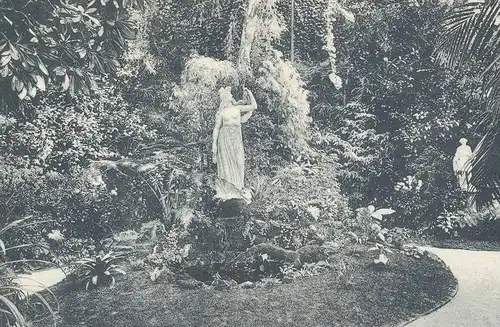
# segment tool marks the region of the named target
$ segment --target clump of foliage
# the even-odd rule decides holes
[[[375,195],[376,183],[370,176],[376,176],[383,168],[382,158],[387,155],[388,135],[383,133],[378,133],[376,128],[377,124],[377,117],[370,113],[367,106],[357,102],[348,103],[344,105],[334,106],[319,98],[319,92],[314,92],[312,103],[314,107],[312,112],[317,130],[314,134],[312,141],[316,147],[338,156],[339,169],[338,178],[343,192],[349,195],[350,206],[357,207]]]
[[[453,70],[468,70],[468,78],[464,78],[464,82],[468,87],[472,96],[480,101],[481,115],[473,120],[480,126],[479,130],[483,136],[476,149],[471,165],[471,182],[477,190],[474,195],[480,207],[486,204],[491,205],[500,198],[500,177],[498,166],[500,136],[498,132],[499,121],[498,100],[500,85],[498,81],[499,71],[497,63],[498,57],[498,35],[490,32],[498,26],[498,20],[496,14],[500,7],[500,3],[496,1],[460,1],[446,16],[441,19],[443,30],[436,48],[437,61],[447,68]]]
[[[129,15],[132,10],[143,9],[148,5],[148,0],[91,1],[85,4],[78,1],[69,1],[61,2],[20,0],[6,3],[2,2],[0,20],[0,28],[3,32],[0,38],[0,87],[1,91],[0,106],[4,111],[17,107],[22,100],[35,98],[40,91],[45,91],[49,83],[60,86],[64,91],[68,91],[72,94],[78,93],[89,94],[91,89],[97,88],[93,79],[94,74],[106,74],[115,70],[119,65],[118,59],[126,47],[126,42],[135,37],[134,24]]]
[[[452,169],[452,156],[441,151],[434,146],[430,146],[429,148],[422,151],[407,167],[408,176],[402,177],[395,183],[390,202],[399,213],[398,220],[393,220],[393,224],[397,226],[403,226],[413,227],[424,224],[430,225],[442,211],[454,211],[464,208],[466,199],[466,195],[459,190],[457,180]]]
[[[78,281],[85,285],[85,289],[94,288],[101,286],[109,285],[110,287],[114,286],[116,281],[113,275],[120,274],[125,275],[126,273],[116,262],[124,259],[127,255],[123,254],[116,254],[112,252],[98,255],[94,258],[87,258],[77,261],[78,266],[77,279]]]
[[[279,146],[274,148],[274,151],[278,150],[287,154],[292,158],[297,158],[301,155],[308,154],[310,135],[310,125],[308,92],[304,87],[305,85],[296,69],[288,62],[284,60],[281,53],[277,51],[273,51],[266,60],[262,61],[262,66],[259,70],[259,76],[255,82],[259,89],[255,92],[261,101],[261,107],[267,109],[266,116],[274,123],[274,127],[280,132],[277,140]],[[258,131],[254,131],[258,136]]]
[[[438,236],[453,237],[462,237],[470,239],[495,239],[499,227],[498,220],[500,217],[500,212],[498,208],[486,208],[479,211],[469,209],[453,211],[453,212],[446,211],[440,214],[435,222],[434,228]]]
[[[355,231],[348,232],[358,244],[359,243],[365,244],[370,243],[375,245],[367,251],[373,252],[374,251],[378,253],[378,257],[374,261],[375,264],[385,266],[389,261],[387,254],[392,252],[388,245],[386,237],[387,230],[382,227],[382,221],[384,216],[394,214],[394,210],[385,208],[377,209],[372,205],[365,208],[361,208],[357,209],[356,218],[353,225]]]
[[[321,244],[326,241],[332,241],[339,236],[339,230],[345,217],[349,216],[349,211],[346,199],[340,192],[339,187],[335,180],[335,162],[329,157],[319,157],[316,162],[304,161],[295,163],[278,171],[275,176],[258,180],[254,188],[255,200],[250,206],[248,214],[250,218],[247,228],[247,236],[252,243],[270,242],[287,249],[296,249],[309,244]]]
[[[101,237],[112,228],[125,228],[127,224],[141,220],[146,211],[161,213],[161,208],[144,179],[130,177],[111,168],[104,177],[96,170],[87,168],[95,162],[111,162],[135,156],[140,149],[157,138],[156,130],[146,126],[140,112],[127,104],[117,90],[116,80],[108,80],[95,95],[70,98],[52,91],[38,104],[32,104],[34,116],[32,120],[18,119],[7,127],[0,137],[0,147],[5,155],[0,163],[1,170],[0,197],[4,200],[0,210],[5,214],[9,213],[16,216],[33,215],[33,219],[53,222],[40,228],[24,230],[26,235],[11,235],[23,239],[31,238],[41,240],[53,229],[59,229],[68,237],[84,238]],[[128,193],[126,189],[136,189],[136,194]],[[125,214],[133,219],[122,219]]]
[[[349,24],[335,24],[335,35],[339,37],[336,46],[338,58],[337,70],[344,83],[340,90],[328,88],[331,83],[325,68],[326,57],[317,58],[314,65],[305,60],[300,62],[311,94],[311,115],[322,131],[329,132],[328,138],[317,138],[325,144],[337,144],[344,167],[342,188],[351,195],[351,204],[358,206],[374,203],[382,207],[393,206],[398,212],[399,224],[413,227],[431,223],[444,208],[460,208],[460,195],[451,171],[451,161],[445,162],[456,149],[456,141],[465,134],[472,143],[477,138],[469,121],[477,110],[462,82],[463,74],[451,74],[447,70],[435,65],[432,55],[440,32],[436,22],[444,15],[447,8],[436,1],[426,1],[417,7],[409,1],[348,1],[343,4],[356,16],[356,21]],[[409,195],[394,187],[408,176],[412,176],[423,181],[420,193]],[[354,135],[349,133],[351,126],[358,132]]]

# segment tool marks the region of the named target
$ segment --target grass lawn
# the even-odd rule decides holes
[[[451,297],[456,287],[456,282],[451,272],[440,263],[428,258],[417,260],[398,253],[391,255],[389,265],[385,270],[379,270],[372,266],[373,256],[360,251],[358,256],[352,256],[352,249],[345,249],[328,260],[333,264],[343,260],[347,267],[346,275],[341,278],[337,270],[318,276],[295,280],[291,283],[262,288],[246,289],[236,288],[220,292],[210,287],[187,290],[168,283],[152,283],[144,272],[136,271],[119,278],[115,289],[101,289],[87,292],[72,290],[63,283],[53,288],[61,303],[60,326],[65,327],[87,326],[92,327],[156,327],[179,326],[237,326],[241,327],[272,326],[327,326],[358,327],[393,326],[414,316],[425,312],[435,307]]]

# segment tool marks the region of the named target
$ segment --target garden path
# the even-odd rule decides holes
[[[477,251],[430,248],[424,247],[424,249],[437,255],[448,265],[458,281],[458,293],[448,304],[434,312],[407,325],[409,327],[500,327],[500,311],[498,307],[500,300],[500,252]]]
[[[25,274],[19,275],[17,282],[24,291],[28,293],[38,292],[44,289],[52,286],[58,283],[63,280],[66,276],[61,268],[52,268],[48,269],[34,272],[31,274]]]

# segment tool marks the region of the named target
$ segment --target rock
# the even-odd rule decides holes
[[[215,280],[212,284],[216,290],[229,290],[230,288],[238,285],[236,281],[232,280],[227,280],[217,279],[219,280]]]
[[[247,250],[248,253],[259,254],[266,254],[273,258],[273,259],[289,263],[296,265],[300,265],[300,257],[298,252],[292,250],[288,250],[269,243],[261,243]]]
[[[336,251],[340,249],[340,244],[336,243],[338,242],[333,242],[329,241],[322,244],[322,246],[325,250],[332,251]]]
[[[299,259],[301,263],[310,263],[322,261],[327,259],[327,256],[323,247],[318,245],[307,245],[300,248],[297,251],[297,252],[299,256]]]
[[[203,284],[202,282],[194,279],[181,279],[176,281],[177,285],[178,285],[183,288],[188,289],[194,289],[199,288],[204,285]]]
[[[245,200],[241,199],[231,199],[219,203],[218,209],[217,216],[222,217],[227,217],[238,216],[245,212],[247,208],[247,204]]]
[[[255,287],[255,284],[254,283],[250,281],[248,281],[241,283],[239,286],[242,288],[246,289],[250,289]]]

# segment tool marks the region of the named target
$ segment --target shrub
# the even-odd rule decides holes
[[[263,60],[259,69],[256,82],[257,87],[256,94],[259,101],[259,111],[270,119],[276,130],[274,131],[275,137],[279,146],[273,150],[279,151],[283,153],[288,160],[297,158],[301,155],[308,154],[309,148],[310,132],[310,123],[308,93],[300,75],[290,62],[284,60],[282,53],[275,51],[271,51]],[[264,133],[254,128],[262,129],[263,126],[259,126],[253,123],[254,131],[253,135],[259,135]]]
[[[435,222],[434,229],[437,232],[438,236],[455,237],[459,236],[464,238],[471,239],[487,240],[491,239],[496,240],[500,226],[499,222],[500,214],[500,210],[497,208],[488,208],[477,212],[473,210],[459,210],[452,212],[445,211],[439,215]]]
[[[85,289],[94,288],[107,285],[114,287],[115,283],[115,277],[112,275],[121,274],[123,275],[127,273],[115,262],[125,259],[126,255],[124,254],[117,254],[110,252],[105,255],[101,254],[93,258],[86,258],[78,261],[77,264],[79,264],[77,280],[85,285]]]
[[[476,137],[470,117],[479,110],[468,95],[469,91],[462,83],[464,72],[452,75],[442,68],[435,65],[432,58],[434,43],[440,32],[437,23],[447,10],[438,0],[426,1],[417,6],[410,1],[368,1],[346,1],[343,5],[355,14],[356,22],[349,24],[336,23],[334,32],[337,40],[338,74],[343,77],[343,87],[336,91],[328,78],[327,57],[318,51],[300,62],[301,72],[311,93],[311,117],[322,133],[314,138],[325,144],[327,149],[336,148],[342,167],[342,188],[349,196],[353,207],[366,206],[369,202],[381,207],[393,207],[398,213],[394,225],[412,227],[431,224],[444,209],[454,210],[460,208],[460,195],[456,191],[450,157],[456,149],[455,143],[464,133],[472,143]],[[420,193],[402,192],[393,188],[407,176],[413,176],[424,183]],[[319,41],[312,35],[306,42],[315,44]],[[313,34],[304,29],[296,34]],[[320,48],[310,45],[305,51]]]
[[[340,192],[336,177],[334,161],[327,157],[320,157],[315,163],[299,162],[279,170],[275,176],[271,178],[266,187],[257,179],[258,193],[255,194],[255,200],[250,206],[247,214],[249,221],[247,228],[247,235],[253,243],[270,242],[288,249],[296,249],[310,243],[320,243],[336,238],[336,231],[349,214],[346,198]]]
[[[389,260],[387,254],[392,252],[389,247],[390,245],[387,241],[387,229],[382,227],[384,216],[395,214],[395,210],[384,208],[377,209],[372,205],[365,208],[360,208],[356,210],[357,212],[355,220],[351,222],[350,226],[352,229],[348,234],[352,237],[355,242],[363,244],[369,243],[375,245],[368,250],[370,252],[377,252],[379,256],[373,261],[377,265],[386,266]]]
[[[452,170],[452,157],[431,146],[425,150],[412,162],[408,165],[407,171],[411,174],[400,179],[394,186],[394,191],[392,199],[383,202],[393,206],[398,213],[397,219],[393,219],[392,223],[397,226],[403,226],[413,227],[424,224],[429,224],[433,222],[442,211],[454,211],[463,208],[465,204],[465,195],[459,190],[457,181]]]
[[[112,233],[116,229],[123,229],[140,224],[145,219],[163,218],[165,209],[158,199],[158,193],[168,181],[173,168],[159,165],[156,171],[144,171],[140,175],[107,168],[105,173],[93,168],[95,163],[112,162],[151,155],[141,150],[159,138],[156,130],[147,126],[140,108],[133,108],[122,98],[117,79],[108,79],[102,82],[100,90],[93,95],[73,98],[51,91],[37,103],[30,103],[35,115],[29,120],[9,120],[7,124],[3,124],[4,132],[0,136],[0,151],[6,154],[0,163],[0,198],[2,202],[1,211],[15,216],[32,215],[35,220],[53,222],[43,226],[33,226],[12,237],[22,240],[32,239],[43,241],[51,229],[58,229],[69,238],[99,239]],[[161,167],[165,167],[165,178],[156,178]],[[158,181],[157,185],[151,185],[151,180]],[[174,196],[176,190],[168,189]]]

